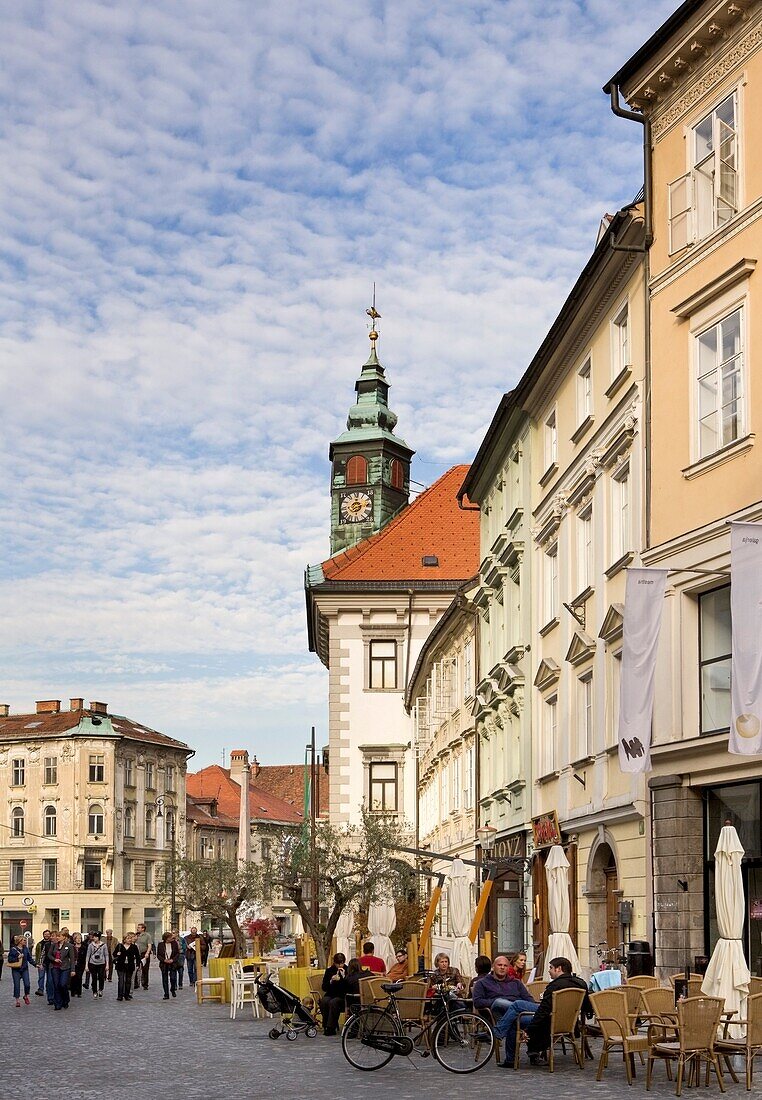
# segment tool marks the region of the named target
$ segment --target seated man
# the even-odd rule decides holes
[[[508,975],[509,961],[505,955],[495,957],[491,972],[475,981],[472,988],[472,996],[475,1009],[489,1008],[496,1019],[501,1018],[507,1010],[522,1004],[527,1010],[538,1007],[522,982]],[[514,1023],[516,1017],[514,1013],[512,1018]],[[519,1007],[518,1011],[525,1010]]]
[[[582,1014],[589,1018],[594,1013],[587,992],[587,983],[581,978],[572,974],[572,967],[570,961],[562,956],[550,960],[549,967],[550,980],[532,1020],[525,1029],[528,1035],[528,1051],[531,1064],[537,1064],[540,1055],[546,1051],[550,1044],[550,1026],[552,1010],[552,998],[555,991],[568,988],[584,989],[586,994],[582,1004]]]
[[[339,1018],[345,1007],[345,999],[348,991],[347,984],[346,959],[344,953],[334,953],[332,965],[325,970],[322,982],[323,995],[320,999],[320,1006],[323,1018],[323,1024],[324,1034],[328,1036],[337,1034]]]
[[[375,948],[373,942],[368,941],[363,944],[363,953],[359,959],[360,966],[362,970],[369,971],[373,974],[386,975],[386,966],[382,959],[374,954]]]

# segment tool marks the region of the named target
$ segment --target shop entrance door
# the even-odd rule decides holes
[[[609,949],[616,949],[619,944],[619,920],[618,905],[619,901],[617,868],[615,864],[610,864],[605,870],[606,922],[606,942]]]

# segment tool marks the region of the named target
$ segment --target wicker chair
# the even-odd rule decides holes
[[[554,991],[552,995],[552,1005],[550,1027],[550,1040],[548,1050],[548,1067],[550,1072],[554,1072],[554,1048],[557,1043],[564,1043],[568,1039],[571,1044],[575,1059],[580,1069],[584,1069],[584,1060],[582,1046],[575,1037],[583,1002],[586,995],[586,989],[567,988]],[[521,1021],[524,1014],[520,1014],[517,1023],[519,1030],[517,1037],[514,1066],[518,1069],[521,1041]]]
[[[494,1034],[496,1021],[490,1008],[486,1007],[475,1010],[479,1016],[487,1022],[494,1036],[494,1049],[496,1062],[499,1064],[501,1061],[501,1040]]]
[[[632,977],[627,979],[626,983],[626,987],[636,987],[642,990],[647,990],[659,987],[659,982],[656,977],[645,975]]]
[[[363,1006],[373,1004],[383,1009],[388,1004],[389,998],[381,987],[385,984],[389,984],[388,979],[383,976],[362,979],[359,984],[361,996],[361,1002]]]
[[[696,997],[677,1004],[678,1032],[677,1041],[657,1041],[652,1043],[649,1053],[646,1086],[650,1090],[654,1058],[661,1058],[666,1061],[673,1060],[677,1061],[676,1096],[681,1095],[686,1066],[695,1071],[696,1081],[700,1080],[701,1061],[705,1060],[714,1067],[721,1092],[726,1091],[715,1047],[716,1036],[724,1003],[721,998]],[[649,1041],[653,1038],[652,1030],[649,1026]]]
[[[746,1066],[746,1089],[751,1092],[753,1075],[753,1062],[758,1055],[762,1055],[762,991],[749,997],[747,1003],[746,1036],[744,1040],[718,1039],[715,1043],[715,1052],[725,1059],[726,1065],[734,1081],[738,1080],[729,1061],[730,1056],[739,1055],[744,1057]]]
[[[527,984],[526,987],[531,997],[539,1003],[549,983],[547,981],[537,980]]]
[[[421,1026],[423,1022],[428,984],[426,980],[409,978],[403,981],[401,990],[395,995],[399,1016],[405,1028],[410,1029],[417,1025]],[[388,984],[387,979],[382,979],[383,984]]]
[[[675,985],[676,980],[685,978],[685,971],[674,973],[669,975],[668,979],[673,989]],[[701,975],[692,971],[689,975],[689,979],[699,979],[703,980]]]
[[[596,1079],[600,1081],[607,1065],[609,1052],[614,1049],[622,1049],[628,1085],[632,1086],[634,1074],[634,1053],[647,1053],[649,1044],[648,1035],[640,1035],[635,1032],[629,1010],[628,997],[623,989],[611,989],[589,995],[603,1036],[603,1046]]]
[[[307,977],[308,984],[310,992],[302,998],[302,1003],[307,1010],[316,1017],[318,1024],[322,1027],[322,1014],[320,1006],[320,1000],[323,995],[322,985],[323,975],[317,974],[312,974]]]

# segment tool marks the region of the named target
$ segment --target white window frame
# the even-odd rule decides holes
[[[576,382],[577,414],[577,424],[580,425],[593,415],[592,364],[592,356],[588,354],[577,371]]]
[[[105,835],[105,812],[103,807],[99,804],[93,804],[88,809],[88,835],[93,836],[97,835],[100,836]],[[98,827],[98,819],[100,819],[100,827]]]
[[[475,748],[471,745],[465,749],[465,769],[463,807],[467,810],[472,810],[474,803],[474,782],[475,776],[474,772],[475,762]]]
[[[611,320],[612,381],[619,377],[624,371],[631,368],[632,352],[631,340],[632,336],[629,299],[627,298],[619,304]]]
[[[92,783],[101,783],[105,782],[105,754],[89,754],[88,771],[88,781]]]
[[[131,757],[124,760],[124,785],[127,787],[135,787],[135,762]]]
[[[57,890],[58,884],[58,869],[57,864],[58,862],[56,858],[44,858],[42,861],[42,889],[45,891],[53,891]]]
[[[57,813],[56,806],[46,805],[43,812],[43,833],[46,838],[55,838],[57,835]]]
[[[591,670],[578,678],[577,685],[577,759],[583,759],[593,754],[594,695],[593,672]]]
[[[126,806],[124,813],[124,833],[125,839],[135,839],[135,810],[133,806]]]
[[[11,761],[12,774],[11,775],[11,786],[25,786],[25,760],[22,758],[16,758]]]
[[[558,543],[556,542],[545,548],[544,552],[543,617],[543,623],[547,624],[558,618],[559,608],[559,576]]]
[[[629,460],[620,466],[612,475],[611,482],[611,495],[612,517],[611,527],[612,551],[612,563],[619,561],[631,550],[633,541],[631,475]]]
[[[543,700],[542,721],[542,733],[540,749],[539,774],[543,776],[551,773],[556,769],[557,749],[558,715],[558,696],[555,694]]]
[[[380,637],[371,639],[368,646],[368,690],[375,691],[384,691],[397,690],[400,650],[396,639]],[[392,648],[391,654],[380,649],[387,646]]]
[[[17,806],[12,809],[11,816],[11,837],[15,839],[23,839],[25,836],[25,815],[23,807]]]
[[[43,785],[56,785],[58,781],[57,770],[57,756],[47,756],[43,758]]]
[[[154,763],[150,761],[146,761],[145,766],[145,788],[148,790],[155,790],[155,767]]]
[[[720,314],[700,324],[698,316],[694,321],[691,332],[693,359],[694,393],[694,415],[693,419],[694,455],[696,461],[701,461],[743,438],[747,431],[747,399],[748,377],[747,354],[748,343],[746,298],[742,298],[731,307],[723,310]],[[701,377],[707,378],[709,372],[701,376],[700,351],[700,339],[714,328],[718,330],[718,348],[720,326],[735,313],[739,313],[740,349],[734,358],[740,359],[737,375],[739,380],[738,393],[737,431],[733,439],[724,442],[722,438],[722,392],[721,385],[716,386],[717,399],[714,414],[720,420],[717,445],[714,450],[702,451],[701,422],[707,416],[701,417]],[[721,375],[723,364],[719,359],[714,369],[715,377]]]
[[[454,812],[460,811],[461,807],[462,789],[462,763],[461,756],[458,754],[453,756],[452,767],[452,785],[451,808]]]
[[[544,470],[547,471],[557,464],[558,458],[558,434],[557,411],[555,405],[546,418],[544,424]]]
[[[577,595],[593,586],[595,562],[595,553],[593,523],[593,506],[591,502],[577,513]]]
[[[743,208],[741,148],[740,136],[742,132],[740,84],[718,96],[709,111],[703,111],[700,117],[684,130],[688,171],[668,185],[669,254],[673,255],[702,240],[729,221]],[[697,150],[698,128],[711,120],[713,150],[700,159]],[[718,111],[730,98],[734,102],[734,129],[730,129],[718,116]],[[733,184],[732,188],[723,189],[723,180],[731,180]]]

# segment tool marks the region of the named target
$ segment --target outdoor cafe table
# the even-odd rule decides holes
[[[230,968],[232,963],[239,961],[244,967],[249,966],[253,966],[260,970],[264,970],[263,960],[259,957],[255,957],[243,958],[238,960],[229,957],[221,958],[216,958],[210,957],[208,961],[208,976],[212,978],[223,978],[225,982],[224,1000],[226,1004],[230,1002]]]

